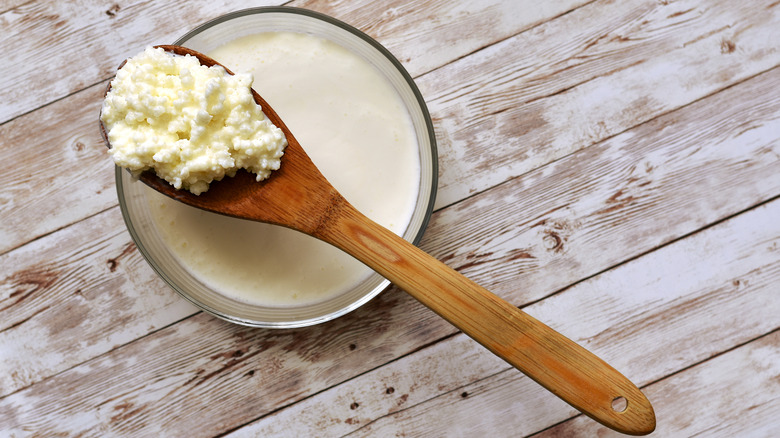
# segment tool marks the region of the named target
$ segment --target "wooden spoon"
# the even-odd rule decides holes
[[[212,184],[208,191],[198,196],[176,189],[150,171],[143,173],[139,179],[159,192],[192,206],[226,215],[289,227],[332,244],[355,257],[398,286],[488,349],[574,407],[607,427],[626,434],[643,435],[655,430],[655,415],[650,402],[632,382],[594,354],[493,294],[360,213],[339,194],[319,171],[275,111],[253,90],[254,98],[269,119],[285,133],[288,143],[279,169],[267,180],[256,182],[253,175],[241,170],[235,176]],[[198,52],[179,46],[161,45],[164,50],[177,54],[195,56],[205,66],[220,65],[216,61]]]

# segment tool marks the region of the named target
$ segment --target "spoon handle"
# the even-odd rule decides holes
[[[595,355],[551,328],[493,294],[423,251],[365,217],[345,201],[333,220],[317,230],[315,235],[351,254],[408,293],[498,356],[580,411],[606,426],[620,432],[635,435],[647,434],[655,430],[655,415],[650,402],[636,386],[619,372]]]

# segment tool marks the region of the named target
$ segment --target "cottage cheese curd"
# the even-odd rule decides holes
[[[280,158],[287,143],[284,133],[269,121],[254,100],[251,91],[252,74],[229,75],[221,66],[205,67],[195,57],[174,55],[159,48],[148,47],[143,53],[129,59],[119,70],[103,103],[101,116],[111,147],[109,152],[117,165],[130,169],[136,174],[152,168],[157,174],[178,189],[187,189],[196,195],[208,190],[210,183],[235,174],[236,170],[243,168],[257,175],[258,181],[266,178],[280,166]]]

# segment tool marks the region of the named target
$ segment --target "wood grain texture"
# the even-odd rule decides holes
[[[307,1],[303,2],[265,1],[240,4],[199,0],[142,4],[127,4],[101,0],[82,0],[77,3],[65,2],[27,2],[0,13],[0,34],[4,35],[5,56],[7,60],[0,69],[0,123],[112,77],[118,63],[149,45],[170,43],[197,25],[237,9],[285,4],[323,11],[336,18],[343,19],[375,36],[404,62],[413,64],[409,66],[414,75],[427,71],[563,13],[581,4],[585,0],[569,0],[542,7],[530,7],[536,3],[529,1],[475,2],[455,3],[440,0],[410,3],[401,1],[383,2],[359,8],[348,2]],[[470,32],[465,39],[460,25],[470,28],[478,25],[482,32]],[[421,6],[430,11],[427,15],[418,14]],[[59,67],[66,64],[71,67],[64,73]],[[26,69],[14,68],[24,62]],[[436,56],[428,56],[434,47]],[[153,38],[148,32],[154,28]],[[84,42],[77,45],[71,41]]]
[[[98,130],[98,118],[100,103],[106,84],[104,83],[35,111],[0,126],[0,161],[20,163],[0,173],[0,255],[39,237],[117,205],[117,197],[114,185],[114,173]]]
[[[113,175],[97,127],[97,113],[106,84],[121,61],[149,44],[172,41],[187,30],[180,22],[199,23],[235,8],[209,3],[209,8],[199,8],[198,2],[185,2],[179,9],[175,26],[159,16],[152,25],[149,15],[156,13],[155,9],[120,7],[113,18],[101,14],[80,15],[71,7],[62,6],[65,10],[57,12],[36,4],[26,4],[22,9],[0,15],[0,32],[7,30],[12,39],[19,33],[22,40],[9,55],[13,61],[0,67],[0,80],[11,80],[12,76],[3,74],[14,62],[45,62],[29,55],[37,51],[23,49],[37,38],[51,38],[51,17],[81,28],[73,30],[71,37],[55,43],[45,69],[28,68],[42,76],[19,78],[20,85],[4,92],[20,94],[7,97],[14,100],[12,120],[0,125],[0,158],[31,164],[45,157],[44,163],[59,163],[58,173],[10,172],[0,177],[0,254],[41,236],[116,205],[113,189]],[[537,9],[520,20],[510,20],[512,29],[482,25],[485,32],[471,33],[466,46],[445,43],[453,38],[451,26],[437,27],[438,20],[419,19],[414,10],[401,9],[380,19],[361,8],[355,10],[351,3],[312,2],[305,5],[344,19],[361,30],[381,30],[380,42],[387,40],[389,49],[403,57],[402,47],[415,47],[422,42],[438,46],[436,61],[427,56],[414,58],[416,62],[424,62],[417,73],[434,69],[442,62],[449,62],[465,55],[477,46],[487,45],[561,13],[560,7],[568,8],[568,2],[559,2],[551,9]],[[72,80],[66,75],[53,82],[49,80],[47,72],[59,59],[99,62],[97,71],[73,67],[72,75],[78,75],[78,80]],[[69,42],[74,39],[91,39],[89,44],[108,44],[84,59]],[[124,52],[94,36],[102,31],[122,39]],[[450,2],[433,2],[436,16],[458,6]],[[151,42],[147,29],[160,27],[169,33]],[[48,105],[21,117],[49,92]],[[51,191],[51,187],[70,187],[71,182],[87,187],[83,190]],[[83,6],[90,10],[110,9],[111,5],[97,4]],[[34,211],[42,220],[31,223],[24,218]],[[459,18],[468,12],[452,10],[449,14]],[[407,23],[406,17],[414,18],[413,24],[399,27],[396,23]],[[52,103],[57,93],[70,96]],[[513,2],[502,2],[495,6],[506,9]],[[80,83],[92,86],[80,91]],[[36,93],[28,93],[29,87],[36,87]],[[71,127],[64,136],[62,126]],[[480,15],[475,19],[484,21],[487,17]],[[481,9],[475,1],[470,7]],[[383,20],[389,20],[391,24],[383,25]],[[386,8],[388,3],[384,2],[379,7]],[[47,87],[57,87],[56,93]],[[30,132],[39,133],[31,138]],[[6,101],[0,93],[0,101]]]
[[[155,276],[123,228],[123,220],[118,208],[113,209],[81,222],[79,227],[70,227],[0,257],[3,272],[0,282],[0,396],[11,393],[69,368],[102,352],[106,352],[195,312],[195,307],[183,300],[160,279]]]
[[[414,77],[466,55],[557,17],[593,0],[570,0],[550,2],[539,2],[531,0],[474,1],[458,2],[443,0],[385,1],[358,5],[351,1],[311,0],[296,0],[289,4],[319,11],[351,23],[358,23],[360,29],[381,42],[400,60]]]
[[[780,100],[766,90],[778,86],[780,70],[775,69],[756,78],[614,137],[596,146],[567,157],[442,211],[429,227],[422,244],[427,251],[506,299],[517,304],[539,299],[570,284],[574,278],[584,278],[673,239],[703,226],[772,198],[780,191],[780,145],[775,137],[780,119]],[[467,248],[466,241],[483,240],[477,251]]]
[[[780,414],[780,384],[777,377],[780,373],[780,333],[773,331],[768,335],[665,379],[648,387],[647,391],[658,403],[660,414],[669,419],[663,427],[658,430],[659,436],[745,436],[768,437],[776,434],[778,425],[777,419]],[[601,437],[621,436],[606,430],[597,430],[581,418],[577,418],[533,436],[539,438],[550,438],[564,436],[587,436],[598,433]],[[691,419],[692,415],[696,415],[697,419]]]
[[[322,239],[348,252],[418,300],[464,333],[557,396],[588,416],[614,430],[631,435],[647,435],[655,429],[656,420],[652,406],[643,393],[626,377],[599,357],[513,305],[505,301],[394,234],[369,220],[348,205],[341,208],[338,216],[331,216],[332,226],[323,226]],[[619,410],[612,407],[616,398],[625,401],[627,406]]]
[[[665,112],[673,107],[669,95],[679,100],[696,98],[733,84],[739,78],[762,71],[775,55],[758,36],[756,44],[748,43],[750,35],[740,33],[743,43],[729,58],[718,52],[714,59],[745,72],[739,75],[714,75],[724,81],[696,84],[693,95],[681,95],[673,78],[663,79],[665,89],[655,84],[660,80],[653,70],[639,69],[639,65],[621,77],[626,80],[637,74],[648,86],[623,93],[620,100],[607,100],[599,93],[612,79],[593,80],[610,72],[636,63],[638,52],[665,68],[676,69],[675,63],[690,63],[689,56],[706,57],[711,45],[719,42],[717,32],[694,43],[701,45],[681,54],[675,48],[681,36],[706,35],[733,21],[748,20],[754,10],[729,2],[708,9],[706,19],[685,20],[684,25],[671,26],[663,20],[674,12],[655,3],[620,3],[620,8],[596,2],[418,79],[436,122],[441,172],[437,205],[442,206],[523,173],[659,114],[657,106],[634,105],[656,93]],[[9,160],[14,157],[22,162],[34,162],[44,156],[61,165],[58,174],[13,172],[0,178],[0,221],[5,224],[0,231],[0,253],[87,216],[100,212],[115,204],[110,188],[112,176],[101,157],[104,151],[96,128],[91,129],[105,84],[100,84],[0,127],[0,156]],[[605,23],[629,28],[669,29],[652,38],[644,37],[626,43],[601,37],[611,30],[597,27]],[[610,129],[572,148],[573,140],[611,117],[630,117],[618,128]],[[575,111],[591,107],[595,101],[604,103],[599,111],[587,111],[591,118],[561,116],[560,110]],[[69,180],[88,185],[91,190],[54,192],[46,188],[68,184]],[[712,61],[688,65],[693,76],[721,68]],[[527,124],[543,115],[555,124],[539,130]],[[45,219],[31,223],[25,220],[28,208]],[[586,24],[591,33],[580,37],[570,34]],[[109,56],[111,72],[122,58],[119,53]],[[580,66],[552,69],[551,65],[577,62]],[[519,112],[535,114],[531,119],[505,115]],[[72,126],[71,135],[62,136],[60,126]],[[571,41],[581,41],[582,47],[571,47]],[[576,93],[571,87],[587,81]],[[529,147],[536,158],[524,157]],[[453,59],[464,54],[452,52],[449,56]],[[29,132],[42,133],[29,140]],[[24,148],[11,147],[21,143],[27,144]],[[129,16],[130,22],[144,22]],[[601,86],[587,89],[599,81]],[[759,27],[753,35],[762,35]],[[491,163],[489,168],[477,163]],[[538,49],[528,54],[529,47]]]
[[[436,125],[442,169],[440,202],[421,247],[514,304],[534,303],[528,312],[599,354],[646,388],[658,411],[659,435],[770,436],[777,425],[777,216],[779,135],[777,46],[778,2],[627,1],[551,2],[549,14],[531,4],[519,15],[504,1],[343,2],[292,2],[327,12],[375,35],[411,69],[429,104]],[[88,1],[55,4],[11,0],[0,3],[0,32],[6,63],[1,68],[0,157],[6,165],[0,187],[0,434],[134,436],[165,435],[312,436],[492,433],[496,436],[530,435],[548,428],[547,436],[595,436],[607,431],[577,414],[397,289],[391,289],[358,311],[320,327],[284,332],[242,329],[196,312],[164,287],[133,248],[115,205],[111,168],[106,168],[94,119],[105,82],[123,54],[110,50],[121,40],[129,55],[151,42],[170,42],[195,23],[235,8],[236,4],[175,1],[165,5],[177,13],[159,18],[161,4]],[[52,67],[73,61],[79,66],[51,80]],[[42,75],[22,78],[9,70],[21,64]],[[70,180],[86,185],[84,190],[58,190]],[[39,171],[23,171],[39,160]],[[80,56],[94,48],[96,59]]]
[[[769,206],[752,211],[570,288],[566,292],[529,308],[529,312],[540,318],[554,318],[567,327],[587,330],[574,337],[606,357],[612,357],[608,351],[615,352],[614,363],[639,382],[649,383],[704,360],[780,327],[775,283],[780,271],[780,259],[777,254],[780,231],[774,219],[780,210],[779,202],[775,201]],[[420,405],[383,419],[379,425],[369,427],[364,436],[381,436],[389,430],[406,430],[410,435],[431,433],[435,430],[458,436],[460,423],[473,425],[471,431],[508,436],[519,430],[526,434],[543,429],[564,419],[567,410],[557,406],[541,391],[531,392],[521,378],[495,374]],[[707,403],[689,405],[684,412],[688,418],[709,415]],[[672,422],[674,417],[658,412],[660,436],[664,436],[660,424]],[[590,427],[583,437],[606,433],[607,429]],[[751,395],[746,393],[729,402],[750,403]],[[437,423],[430,426],[420,423],[420,417]],[[452,401],[464,392],[469,396],[457,403]],[[528,398],[518,400],[512,395],[530,393]],[[709,261],[706,265],[696,263],[701,257]],[[656,400],[649,391],[648,396],[655,405]],[[508,419],[518,415],[522,418],[513,421]],[[750,314],[751,319],[736,316]],[[571,293],[579,298],[566,298]],[[479,409],[488,404],[492,409]],[[436,412],[428,417],[424,412]]]
[[[282,331],[244,328],[201,313],[50,378],[0,400],[0,423],[44,434],[108,434],[125,436],[182,435],[210,436],[223,432],[300,398],[305,397],[382,364],[401,354],[409,353],[410,340],[421,336],[423,330],[436,330],[431,326],[401,325],[400,317],[406,318],[410,314],[398,315],[397,296],[385,293],[382,298],[331,324],[311,328]],[[412,334],[403,334],[383,326],[387,321]],[[209,419],[208,425],[203,423],[204,416]]]
[[[544,219],[561,221],[561,212],[596,215],[597,219],[588,238],[565,235],[564,250],[544,249],[547,235],[537,227],[529,227],[516,239],[536,239],[542,254],[575,256],[579,248],[585,248],[577,260],[601,260],[601,265],[590,264],[591,271],[570,272],[548,260],[548,266],[566,285],[610,267],[616,253],[624,259],[648,251],[672,237],[667,232],[683,236],[702,226],[699,217],[711,222],[738,212],[748,203],[760,202],[777,192],[775,142],[761,142],[772,131],[780,110],[776,97],[762,91],[774,86],[780,73],[775,70],[638,129],[645,136],[630,132],[603,145],[554,164],[551,170],[541,169],[534,184],[522,178],[438,214],[430,228],[433,236],[441,226],[455,242],[466,233],[472,236],[470,244],[458,243],[465,259],[495,246],[495,242],[512,241],[511,234],[495,234],[489,229],[474,233],[484,223],[526,223],[526,227]],[[217,337],[214,333],[224,324],[202,314],[46,380],[46,388],[73,387],[73,379],[86,379],[83,366],[89,366],[91,377],[77,385],[101,387],[99,392],[72,393],[69,404],[89,410],[105,403],[105,397],[131,378],[140,382],[166,380],[166,391],[188,393],[188,408],[200,413],[211,401],[229,397],[232,402],[217,412],[209,410],[209,416],[238,425],[367,370],[391,358],[406,354],[452,332],[451,327],[396,294],[385,294],[362,310],[312,331],[299,331],[293,347],[272,349],[239,362],[237,357],[249,355],[250,351],[263,351],[278,335],[286,340],[297,335],[232,329]],[[140,384],[122,391],[128,403],[146,407],[142,412],[127,411],[128,425],[117,424],[118,430],[129,433],[141,412],[150,430],[184,428],[195,418],[173,421],[162,413],[183,408],[181,399],[157,399],[149,395],[149,388]],[[591,177],[587,192],[605,193],[583,201],[583,207],[552,211],[539,217],[526,209],[535,200],[582,196],[571,188],[581,186],[582,169],[605,168],[602,179]],[[622,203],[623,215],[596,213],[615,204],[608,202],[634,176],[633,171],[647,171],[643,160],[651,156],[654,174],[689,175],[689,180],[668,177],[651,184],[631,186],[636,200]],[[279,366],[254,382],[257,389],[295,383],[296,391],[284,391],[284,397],[259,399],[254,390],[240,392],[240,383],[249,371],[262,368],[267,361],[281,361]],[[51,419],[50,428],[62,413],[48,411],[38,384],[20,392],[25,398],[7,398],[9,403],[40,406],[29,414]],[[506,260],[498,254],[482,257],[476,277],[491,278],[491,274],[507,271]],[[186,384],[190,379],[222,369],[240,349],[232,365],[216,374],[232,384],[196,386]],[[669,190],[668,199],[679,199],[667,208],[646,209],[642,188],[654,194]],[[706,131],[705,124],[692,122],[710,114],[712,131],[718,133],[712,143],[689,142],[686,131],[697,138]],[[128,357],[160,357],[159,362],[139,363],[128,369],[114,365]],[[74,426],[73,433],[109,422],[114,414],[96,417],[91,424]],[[345,344],[352,342],[362,347],[352,358],[344,356]],[[97,311],[87,326],[100,330],[104,312]],[[626,139],[644,138],[644,147],[626,146]],[[78,364],[102,352],[96,348],[85,352]],[[735,95],[752,96],[744,105],[733,105]],[[756,177],[754,185],[732,185],[729,181],[751,179]],[[702,200],[700,193],[720,192],[721,198]],[[653,230],[661,226],[665,232],[639,232],[641,223]],[[701,189],[686,196],[675,195],[674,190]],[[537,283],[552,271],[537,268]],[[662,140],[673,131],[679,146]],[[592,250],[584,245],[588,241],[611,251]],[[698,153],[699,160],[687,161],[675,158]],[[299,354],[304,353],[317,361],[300,361]],[[536,315],[545,321],[555,321],[554,315]],[[690,169],[690,162],[704,166],[697,172]],[[673,130],[658,129],[674,120]],[[209,352],[227,354],[208,360]],[[550,222],[550,230],[563,234],[562,230]],[[696,211],[694,217],[679,214],[683,211]],[[63,342],[68,338],[50,338],[49,342]],[[754,149],[733,147],[737,144],[751,145]],[[660,316],[648,319],[648,325],[659,320]],[[458,266],[466,271],[477,266]],[[507,215],[509,205],[516,216]],[[34,318],[25,324],[41,323]],[[550,177],[550,184],[538,182]],[[431,240],[423,246],[431,249]],[[164,344],[153,340],[168,339]],[[481,208],[500,205],[504,208]]]
[[[780,201],[774,201],[578,284],[557,295],[525,309],[609,359],[639,383],[648,384],[699,363],[780,327],[780,305],[777,301],[775,283],[780,275],[780,228],[774,219],[780,212]],[[286,431],[310,434],[320,431],[328,436],[385,436],[399,433],[409,436],[439,435],[444,436],[525,436],[575,416],[575,411],[514,370],[477,348],[460,334],[272,414],[232,433],[231,438],[254,436],[289,436]],[[709,402],[690,404],[674,415],[657,408],[660,436],[678,436],[667,431],[676,426],[672,418],[709,416]],[[568,432],[565,427],[549,436],[599,436],[609,431],[582,417]],[[646,391],[654,405],[675,402],[680,391]],[[750,407],[752,398],[750,391],[733,395],[734,399]],[[702,400],[712,400],[708,387],[695,388]],[[765,409],[779,391],[769,390]],[[702,258],[709,260],[707,266],[697,263]],[[751,314],[751,318],[734,317]]]
[[[287,140],[280,168],[266,180],[258,182],[247,172],[213,183],[206,193],[195,195],[186,190],[178,190],[149,170],[140,176],[141,181],[164,195],[194,207],[220,214],[288,227],[329,243],[348,253],[409,294],[492,352],[577,409],[608,427],[627,434],[646,435],[655,430],[655,418],[651,404],[633,383],[604,361],[574,342],[440,262],[389,230],[370,220],[347,202],[325,178],[273,108],[253,89],[253,98],[270,122],[282,131]],[[161,45],[155,46],[173,54],[196,57],[204,67],[224,66],[202,53],[180,46]],[[620,398],[628,404],[620,411],[613,408],[613,401]],[[102,135],[108,139],[105,129],[101,124]]]
[[[774,96],[763,91],[777,86],[778,71],[772,72],[616,138],[604,146],[565,160],[438,214],[430,226],[428,236],[447,236],[442,240],[426,237],[423,247],[512,302],[522,304],[614,265],[620,260],[638,255],[674,237],[684,235],[707,223],[737,212],[778,192],[776,146],[771,140],[778,116],[778,103]],[[42,370],[29,369],[32,383],[47,376],[52,362],[66,368],[105,352],[106,348],[85,348],[61,363],[58,356],[42,357]],[[84,326],[98,332],[110,324],[107,309],[90,313],[94,320]],[[138,326],[125,328],[136,332],[148,330],[146,319],[165,318],[164,310],[135,316]],[[35,258],[27,258],[28,262],[16,261],[8,263],[20,272],[35,268]],[[68,341],[55,331],[50,337],[38,338],[37,342],[52,345]],[[123,240],[107,250],[109,254],[120,254],[129,241]],[[138,281],[154,281],[153,271],[140,269]],[[679,159],[695,154],[702,166],[697,172],[688,161]],[[46,322],[33,318],[21,332],[38,332],[33,327]],[[85,236],[89,235],[90,223],[80,223],[75,226]],[[52,305],[56,297],[41,298],[40,308]],[[749,96],[744,105],[732,105],[736,96]],[[653,199],[675,199],[675,203],[660,205]],[[601,178],[594,178],[592,169],[603,169]],[[675,132],[676,143],[665,139],[669,132]],[[708,136],[716,139],[709,144],[698,139]],[[408,311],[418,319],[419,312],[398,309],[399,314]],[[53,236],[51,248],[62,245]],[[374,326],[376,331],[386,331],[389,326]],[[592,198],[581,198],[584,192],[595,193]],[[709,119],[709,132],[701,121]],[[550,277],[550,270],[564,274]],[[447,332],[437,325],[439,336]],[[736,180],[743,181],[739,186],[730,183]],[[735,147],[744,144],[750,148]]]
[[[659,2],[654,0],[620,2],[598,1],[422,77],[417,81],[428,102],[438,131],[437,141],[441,150],[439,187],[436,206],[445,206],[581,149],[780,64],[780,53],[772,40],[764,37],[780,25],[780,11],[777,5],[738,4],[726,1],[703,4],[697,1]],[[725,40],[734,44],[735,50],[720,50]]]
[[[0,124],[112,77],[119,62],[141,51],[148,45],[173,41],[196,25],[235,9],[235,5],[205,0],[184,2],[175,5],[170,3],[129,4],[103,0],[81,0],[77,2],[32,2],[24,3],[0,15],[0,32],[3,36],[4,57],[6,61],[0,67]],[[280,3],[279,2],[255,2],[256,6]],[[155,30],[152,37],[148,31]]]

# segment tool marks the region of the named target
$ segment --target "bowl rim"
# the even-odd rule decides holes
[[[388,61],[401,76],[416,100],[425,125],[431,156],[430,168],[431,172],[431,181],[427,203],[419,228],[411,241],[414,245],[418,245],[430,221],[434,208],[438,183],[438,151],[433,123],[423,96],[412,77],[401,63],[390,51],[369,35],[353,26],[323,13],[297,7],[285,6],[263,6],[242,9],[230,12],[200,24],[177,39],[173,44],[179,45],[214,26],[242,17],[251,15],[275,13],[303,15],[338,27],[358,37],[380,53]],[[288,322],[261,322],[240,317],[223,312],[193,298],[174,281],[170,277],[161,266],[154,262],[155,258],[144,245],[141,237],[132,222],[123,190],[122,178],[124,169],[115,165],[116,188],[123,219],[133,241],[146,261],[163,281],[180,295],[198,308],[224,320],[241,325],[256,327],[281,329],[306,327],[323,323],[347,314],[360,307],[388,288],[390,281],[384,279],[370,292],[338,310],[324,315]]]

